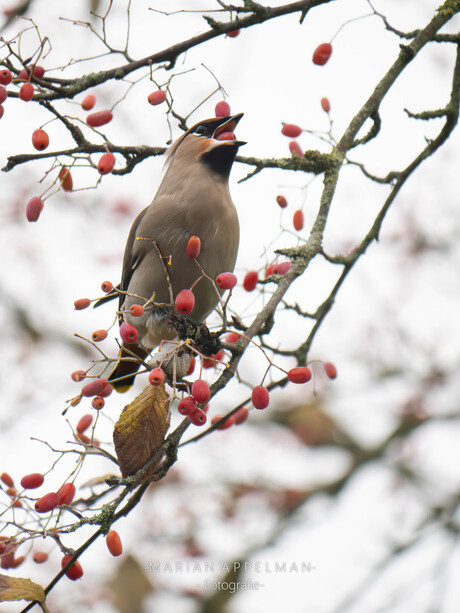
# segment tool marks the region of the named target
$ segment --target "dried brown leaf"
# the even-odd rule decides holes
[[[27,578],[20,578],[0,575],[0,602],[10,601],[25,600],[35,602],[39,602],[44,612],[47,613],[48,611],[45,601],[46,598],[44,590],[42,586],[33,582]]]
[[[122,476],[126,477],[134,474],[143,467],[146,463],[163,444],[170,421],[170,404],[169,397],[163,386],[156,387],[149,384],[131,403],[124,408],[114,428],[113,438]],[[152,469],[147,477],[154,471],[155,467]]]

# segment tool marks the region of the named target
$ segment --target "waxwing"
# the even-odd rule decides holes
[[[201,241],[201,250],[197,259],[207,276],[214,280],[220,272],[233,271],[239,244],[239,226],[237,213],[229,192],[228,179],[238,148],[245,143],[237,140],[218,140],[233,132],[242,115],[204,120],[193,126],[174,142],[166,153],[166,171],[152,203],[139,214],[132,225],[125,248],[119,298],[120,321],[134,324],[140,334],[137,343],[122,346],[118,362],[109,379],[118,391],[124,391],[132,385],[139,366],[132,358],[133,354],[143,361],[160,342],[177,338],[177,333],[163,322],[170,308],[156,304],[171,305],[171,288],[174,299],[181,290],[190,288],[199,279],[194,287],[195,305],[189,316],[197,322],[203,322],[218,304],[219,296],[213,284],[202,275],[195,261],[187,256],[186,247],[190,236],[198,236]],[[140,317],[133,317],[128,311],[133,304],[148,306]],[[116,295],[109,295],[100,302],[110,299]]]

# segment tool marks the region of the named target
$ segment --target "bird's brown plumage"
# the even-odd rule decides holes
[[[177,335],[161,321],[161,309],[147,309],[140,318],[129,315],[129,308],[134,304],[143,304],[154,296],[154,302],[171,304],[169,284],[161,256],[166,264],[174,299],[181,289],[189,289],[201,276],[200,268],[186,254],[187,239],[197,235],[201,241],[201,250],[197,259],[206,274],[212,279],[223,271],[233,271],[237,255],[239,240],[239,227],[237,213],[231,198],[228,185],[228,175],[238,148],[242,143],[238,141],[219,141],[214,138],[223,130],[234,129],[241,116],[208,120],[199,123],[174,142],[169,151],[166,173],[151,204],[138,215],[130,231],[125,250],[120,288],[125,293],[120,296],[120,308],[122,319],[135,325],[139,333],[139,343],[125,347],[143,359],[163,340],[170,340]],[[219,296],[211,282],[202,277],[194,287],[195,305],[189,316],[200,323],[210,314],[217,304]],[[122,359],[109,378],[118,389],[129,387],[139,366],[135,362]],[[120,358],[127,355],[122,351]]]

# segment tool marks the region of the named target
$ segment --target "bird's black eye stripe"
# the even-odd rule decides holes
[[[201,136],[205,136],[209,134],[209,129],[206,125],[200,124],[195,128],[194,133]]]

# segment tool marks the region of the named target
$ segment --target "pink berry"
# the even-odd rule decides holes
[[[77,370],[77,371],[72,372],[71,377],[72,380],[76,382],[79,382],[85,379],[86,375],[85,371],[81,370]]]
[[[216,104],[215,109],[215,116],[218,117],[226,117],[230,116],[230,105],[225,101],[221,101]]]
[[[217,429],[224,430],[228,428],[234,424],[234,422],[233,417],[229,417],[218,426],[217,425]],[[219,421],[224,417],[219,415],[212,418],[211,423],[213,425]]]
[[[165,376],[164,372],[161,368],[157,367],[157,368],[152,369],[148,377],[149,383],[154,386],[158,386],[162,384],[164,380]]]
[[[44,476],[40,473],[33,473],[24,476],[21,480],[21,486],[25,489],[34,489],[39,487],[43,484],[44,480]]]
[[[249,411],[245,408],[243,407],[238,410],[233,416],[233,420],[235,424],[235,425],[239,425],[243,423],[248,419],[249,415]]]
[[[65,484],[58,490],[59,500],[59,506],[63,505],[70,506],[74,498],[76,491],[75,485],[71,482]]]
[[[265,271],[265,278],[267,278],[275,274],[275,271],[276,265],[273,264],[268,266],[267,267]]]
[[[201,239],[197,236],[191,236],[187,242],[186,251],[188,258],[194,259],[198,257],[200,253],[201,249]]]
[[[98,162],[97,169],[100,174],[103,175],[111,173],[115,165],[115,157],[112,152],[108,152],[103,154]]]
[[[208,402],[210,398],[210,390],[208,385],[203,379],[198,379],[192,384],[192,388],[191,392],[193,397],[198,404],[204,404]]]
[[[281,276],[285,275],[290,269],[292,264],[288,261],[284,262],[275,265],[274,273],[277,274]]]
[[[313,54],[312,60],[315,65],[322,65],[326,64],[330,57],[332,53],[332,47],[330,43],[321,43],[315,50]]]
[[[253,291],[256,288],[258,280],[258,273],[255,271],[250,271],[246,273],[246,274],[243,281],[243,286],[246,291],[249,292]]]
[[[291,369],[288,373],[288,380],[294,383],[299,384],[305,383],[311,380],[312,376],[311,370],[307,367],[296,367]]]
[[[256,409],[265,409],[269,404],[269,392],[265,387],[261,386],[257,386],[253,388],[252,397],[252,403]]]
[[[240,337],[240,335],[236,333],[232,332],[228,334],[225,340],[226,343],[229,344],[233,344],[239,341]]]
[[[302,129],[298,126],[293,124],[283,124],[282,131],[281,129],[282,134],[288,137],[292,138],[296,138],[302,133]]]
[[[180,414],[186,416],[192,414],[197,408],[195,399],[191,397],[183,397],[185,398],[181,399],[178,405],[178,410]]]
[[[149,94],[148,99],[147,97],[148,101],[151,105],[158,105],[162,103],[166,100],[166,92],[163,90],[157,90]]]
[[[126,322],[121,324],[119,332],[122,339],[124,343],[131,344],[135,344],[138,340],[139,334],[137,328],[133,324]]]
[[[206,369],[211,368],[216,366],[218,362],[222,360],[224,356],[224,353],[222,349],[216,353],[204,358],[202,366]]]
[[[193,309],[195,304],[195,299],[194,295],[192,291],[187,289],[183,289],[176,295],[175,304],[176,310],[185,315],[190,313]]]
[[[33,222],[37,221],[42,211],[44,206],[44,202],[38,197],[34,197],[29,200],[26,206],[26,217],[29,222]]]
[[[97,396],[104,390],[108,383],[107,379],[103,378],[98,378],[88,383],[82,388],[81,392],[83,396],[88,397]]]
[[[112,386],[109,382],[104,389],[98,394],[99,397],[104,398],[109,397],[113,390],[113,388]]]
[[[0,104],[2,104],[6,99],[8,95],[8,93],[5,87],[1,85],[0,86]]]
[[[3,116],[4,112],[4,108],[1,104],[0,106],[0,120]]]
[[[228,272],[224,272],[219,274],[216,278],[216,282],[219,287],[224,290],[229,290],[233,288],[237,283],[237,276],[232,273]]]

